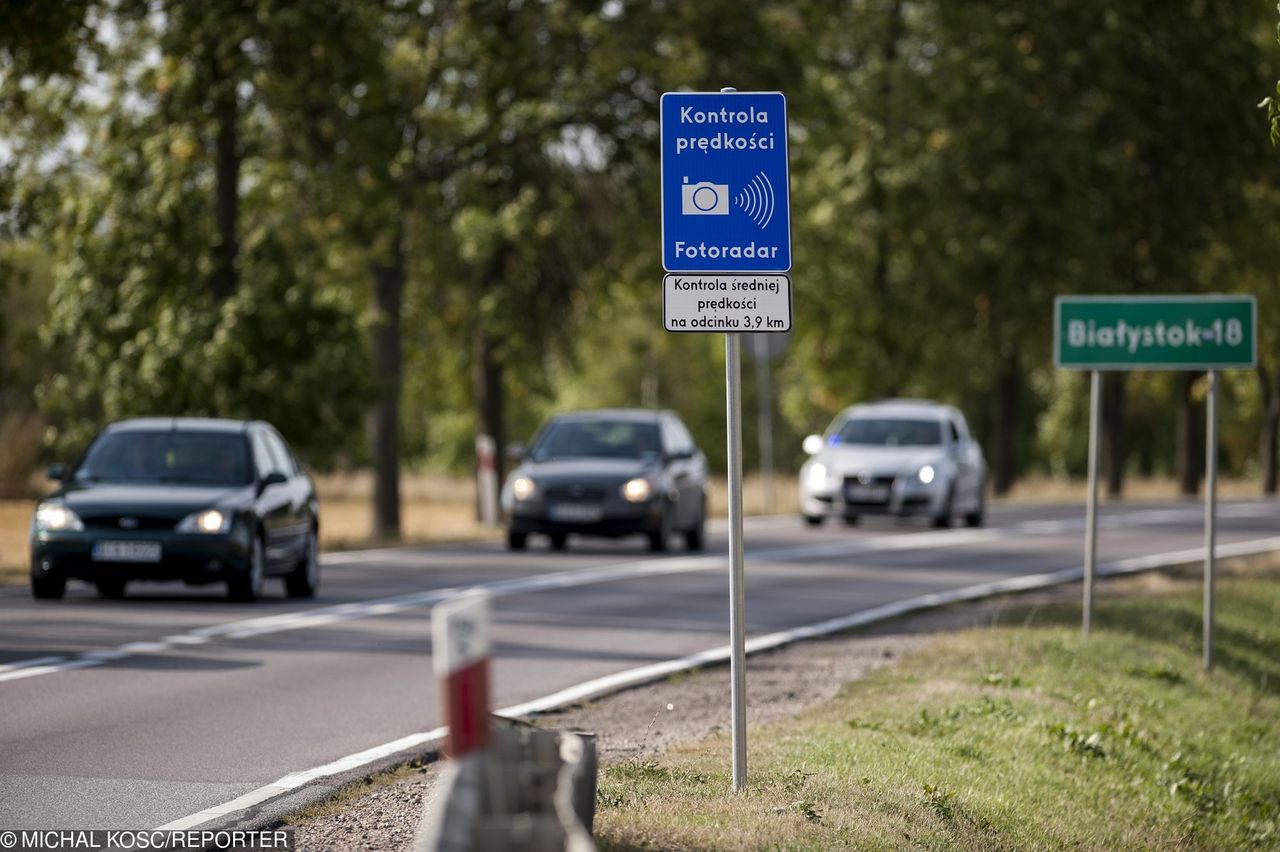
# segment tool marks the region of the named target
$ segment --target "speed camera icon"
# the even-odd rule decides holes
[[[681,187],[682,215],[713,216],[729,216],[729,187],[725,184],[717,184],[705,181],[690,184],[687,175]]]

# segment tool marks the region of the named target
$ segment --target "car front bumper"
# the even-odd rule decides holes
[[[34,534],[31,541],[31,575],[38,578],[57,577],[90,581],[123,580],[181,581],[190,584],[210,583],[228,580],[247,571],[251,558],[248,534],[234,529],[229,533],[220,535],[175,533],[170,531],[104,532],[100,530],[44,532]],[[160,544],[160,560],[153,562],[138,562],[94,559],[94,545],[104,541]]]
[[[892,477],[882,477],[883,494],[860,495],[854,492],[852,478],[829,483],[825,488],[810,488],[802,485],[799,493],[802,514],[811,517],[856,517],[866,515],[874,515],[904,517],[921,516],[937,517],[944,512],[950,486],[940,478],[926,485],[913,474]]]
[[[620,500],[607,502],[598,507],[598,517],[565,517],[545,501],[536,499],[514,503],[509,520],[509,530],[514,533],[577,534],[607,537],[618,537],[636,534],[645,534],[658,531],[663,523],[663,504],[658,498],[639,503],[627,503]]]

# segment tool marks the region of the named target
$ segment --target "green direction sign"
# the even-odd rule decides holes
[[[1059,368],[1087,370],[1194,370],[1248,368],[1256,366],[1256,299],[1252,296],[1138,296],[1086,297],[1066,296],[1055,299],[1054,349],[1055,363]]]

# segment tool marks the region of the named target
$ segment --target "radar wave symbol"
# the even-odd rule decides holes
[[[775,193],[767,175],[761,172],[751,180],[735,199],[735,204],[745,212],[749,218],[759,226],[762,230],[766,228],[771,220],[775,209]]]

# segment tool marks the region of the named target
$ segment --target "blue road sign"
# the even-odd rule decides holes
[[[791,266],[786,103],[782,93],[740,92],[663,93],[661,100],[661,161],[663,266],[669,272],[786,272]]]

